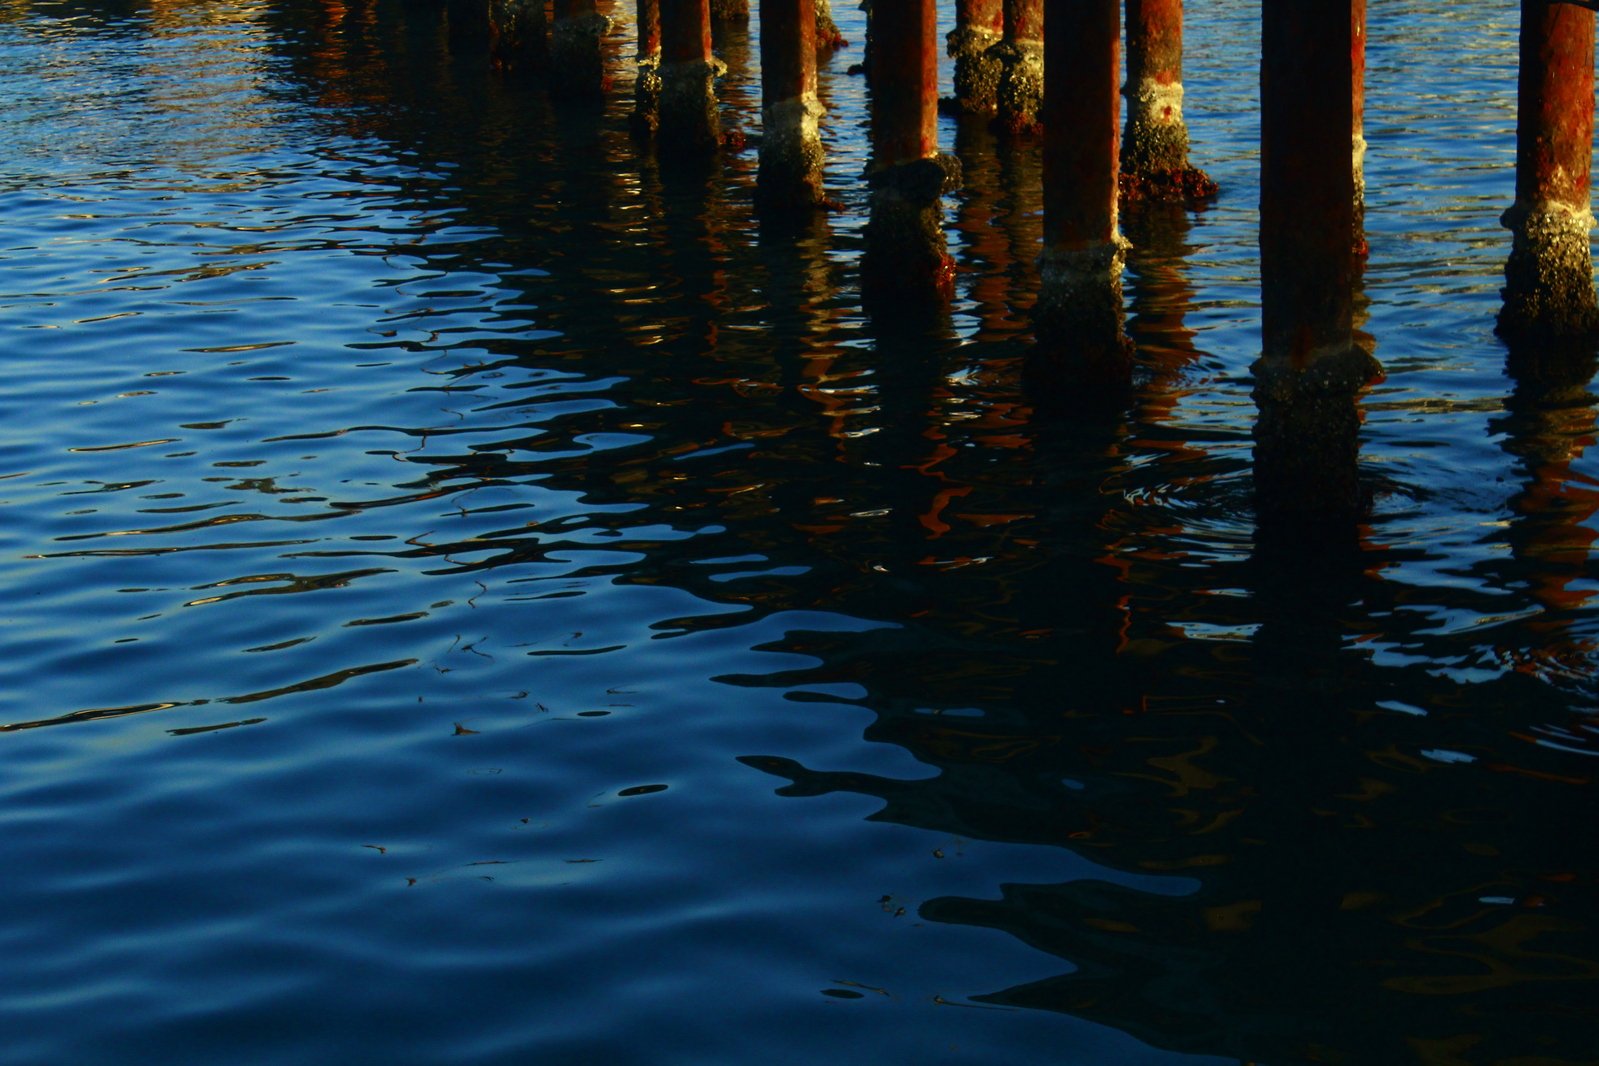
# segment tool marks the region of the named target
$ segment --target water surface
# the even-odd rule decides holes
[[[1135,400],[1097,420],[1035,414],[1020,392],[1041,212],[1038,149],[947,118],[940,131],[970,179],[948,206],[959,293],[947,316],[912,323],[864,315],[858,291],[866,111],[859,12],[838,5],[850,47],[824,66],[830,189],[844,207],[794,236],[753,224],[753,149],[700,174],[665,172],[627,136],[629,28],[611,38],[615,96],[602,106],[553,109],[539,86],[496,75],[425,16],[366,3],[33,0],[0,16],[0,580],[4,580],[0,801],[0,1021],[10,1062],[544,1062],[1591,1063],[1599,964],[1595,859],[1596,464],[1592,361],[1507,351],[1493,335],[1513,182],[1515,11],[1415,0],[1372,11],[1368,87],[1368,262],[1361,320],[1390,376],[1362,400],[1369,520],[1309,537],[1257,533],[1250,493],[1250,364],[1259,352],[1255,3],[1191,4],[1186,78],[1194,157],[1224,188],[1214,205],[1129,213],[1128,325],[1141,351]],[[721,33],[726,123],[759,132],[755,30]]]

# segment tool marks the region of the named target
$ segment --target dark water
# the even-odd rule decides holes
[[[1036,416],[1018,392],[1039,235],[1038,154],[945,120],[972,184],[949,202],[960,294],[947,318],[917,325],[864,317],[857,286],[865,144],[859,13],[838,4],[852,47],[823,71],[832,189],[846,207],[790,240],[752,224],[753,150],[704,175],[663,174],[627,140],[627,31],[613,38],[617,97],[603,108],[553,111],[540,89],[495,77],[399,4],[11,1],[0,17],[0,548],[5,656],[0,661],[0,1060],[7,1062],[524,1062],[1599,1063],[1599,928],[1595,401],[1588,362],[1506,351],[1492,334],[1512,186],[1515,11],[1434,0],[1372,5],[1365,329],[1390,375],[1363,400],[1362,466],[1376,496],[1369,522],[1312,536],[1257,536],[1250,494],[1250,365],[1260,347],[1255,210],[1257,6],[1191,4],[1187,79],[1194,154],[1225,190],[1206,210],[1129,215],[1129,323],[1142,353],[1136,400],[1101,420]],[[757,129],[757,49],[741,30],[720,37],[729,123]]]

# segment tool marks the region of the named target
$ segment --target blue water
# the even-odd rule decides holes
[[[554,109],[538,86],[495,74],[417,9],[351,2],[13,0],[0,20],[0,633],[0,1062],[565,1062],[1588,1063],[1599,1061],[1599,865],[1594,861],[1599,470],[1591,360],[1508,352],[1493,334],[1513,183],[1515,11],[1426,0],[1372,6],[1368,84],[1368,238],[1361,322],[1389,376],[1363,398],[1362,465],[1375,502],[1360,526],[1287,542],[1255,531],[1249,366],[1259,352],[1256,3],[1191,4],[1185,77],[1193,157],[1224,189],[1202,210],[1129,212],[1128,306],[1141,363],[1135,400],[1100,421],[1036,415],[1019,390],[1040,231],[1039,154],[948,118],[940,132],[969,178],[948,204],[959,291],[947,317],[913,328],[865,316],[858,288],[868,98],[858,77],[861,13],[837,5],[850,47],[824,66],[830,191],[844,206],[796,237],[763,234],[752,220],[754,151],[731,152],[710,175],[666,175],[628,137],[630,30],[610,38],[615,94],[604,106]],[[758,133],[758,48],[742,28],[719,34],[727,124]]]

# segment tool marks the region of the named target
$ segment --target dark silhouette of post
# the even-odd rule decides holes
[[[546,62],[546,32],[544,5],[540,0],[445,0],[444,9],[452,51],[462,55],[487,55],[496,67],[508,71],[529,72],[541,69]]]
[[[652,136],[658,128],[662,80],[660,70],[662,47],[660,0],[637,0],[636,12],[637,20],[636,40],[637,74],[635,84],[635,106],[631,118],[634,131],[641,136]]]
[[[1592,223],[1590,179],[1594,106],[1594,12],[1569,4],[1535,0],[1522,0],[1518,91],[1516,201],[1500,220],[1513,234],[1512,248],[1505,270],[1504,304],[1498,322],[1500,333],[1515,337],[1553,338],[1587,335],[1599,328],[1589,238]]]
[[[1126,0],[1127,22],[1127,121],[1121,156],[1123,194],[1130,199],[1198,199],[1216,194],[1216,184],[1202,171],[1191,166],[1188,158],[1189,136],[1183,113],[1183,0]]]
[[[572,99],[593,98],[602,95],[608,84],[603,65],[602,40],[611,24],[609,19],[598,12],[595,0],[553,0],[553,20],[549,40],[550,90],[556,97]]]
[[[444,7],[445,17],[449,38],[453,44],[480,43],[488,38],[490,18],[489,0],[445,0]]]
[[[662,38],[661,91],[659,110],[659,150],[668,154],[688,157],[712,153],[720,142],[720,124],[713,80],[724,70],[712,53],[710,10],[708,0],[659,0]]]
[[[1351,0],[1263,0],[1260,243],[1262,286],[1263,352],[1254,367],[1258,419],[1255,430],[1256,507],[1263,521],[1275,516],[1356,515],[1363,502],[1357,476],[1358,440],[1357,393],[1382,372],[1372,355],[1357,344],[1353,326],[1353,299],[1358,267],[1351,241],[1354,223],[1352,19]]]
[[[552,11],[554,21],[550,25],[550,93],[562,99],[578,99],[600,96],[610,84],[604,73],[604,59],[600,44],[611,26],[611,20],[600,14],[594,0],[554,0]]]
[[[997,93],[997,116],[1002,128],[1015,133],[1036,132],[1044,95],[1045,48],[1044,44],[1045,22],[1044,0],[1003,0],[1003,39],[994,51],[1001,67]]]
[[[1127,244],[1118,229],[1119,0],[1051,0],[1045,22],[1044,173],[1044,248],[1040,261],[1040,289],[1034,314],[1037,343],[1028,371],[1034,389],[1046,394],[1088,386],[1126,388],[1130,374],[1131,344],[1125,333],[1121,278]]]
[[[818,123],[825,112],[817,97],[816,17],[814,0],[761,0],[762,130],[757,181],[757,203],[763,212],[776,213],[811,210],[823,203],[822,178],[824,158]]]
[[[747,23],[750,19],[750,0],[710,0],[709,6],[710,16],[713,22],[720,24],[733,23]]]
[[[945,249],[941,196],[958,179],[958,163],[937,150],[937,29],[935,0],[874,0],[871,57],[871,202],[862,272],[863,287],[868,297],[948,298],[953,293],[953,265]]]
[[[951,102],[955,110],[966,113],[992,115],[996,112],[998,90],[1002,67],[999,53],[991,51],[1003,40],[1004,20],[1004,0],[956,0],[956,27],[946,35],[948,55],[954,58],[954,95]]]
[[[545,6],[542,0],[490,0],[491,54],[496,67],[521,73],[541,70],[546,66],[548,45]]]

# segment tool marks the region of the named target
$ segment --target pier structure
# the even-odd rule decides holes
[[[935,0],[878,0],[873,9],[871,60],[871,113],[870,216],[866,229],[862,273],[863,291],[883,306],[900,299],[948,298],[953,292],[953,262],[947,253],[942,218],[942,195],[958,182],[959,165],[952,157],[939,153],[937,142],[937,16]]]
[[[1366,20],[1367,0],[1350,0],[1351,14],[1352,134],[1352,167],[1354,186],[1354,209],[1352,229],[1352,249],[1357,258],[1357,267],[1363,265],[1369,253],[1365,232],[1365,184],[1364,163],[1367,146],[1364,129],[1366,54]]]
[[[546,8],[542,0],[491,0],[489,7],[490,51],[495,65],[505,70],[523,73],[538,73],[548,62],[547,45],[548,32]]]
[[[602,40],[611,27],[611,20],[598,11],[596,0],[553,0],[549,44],[549,87],[552,95],[569,99],[591,99],[601,97],[609,89],[610,83],[604,68]]]
[[[813,210],[826,201],[821,187],[824,158],[819,123],[825,112],[817,96],[817,14],[814,0],[761,0],[762,132],[757,179],[757,204],[764,214]]]
[[[1038,343],[1027,371],[1036,393],[1059,399],[1061,393],[1127,388],[1133,347],[1126,333],[1121,281],[1127,244],[1118,227],[1118,185],[1120,8],[1118,0],[1052,0],[1044,26],[1043,252],[1040,258],[1040,289],[1033,316]]]
[[[631,119],[635,134],[646,137],[653,135],[659,127],[659,113],[662,85],[660,66],[662,57],[662,38],[660,0],[636,0],[636,69],[634,107]]]
[[[995,115],[1000,130],[1044,132],[1044,231],[1034,323],[1037,344],[1024,377],[1056,395],[1128,386],[1133,352],[1124,325],[1121,279],[1126,243],[1118,229],[1118,200],[1167,199],[1189,202],[1216,194],[1215,183],[1189,160],[1183,93],[1183,0],[1126,0],[1127,82],[1117,88],[1121,19],[1119,0],[955,0],[957,25],[947,40],[955,65],[954,111]],[[1383,372],[1354,329],[1353,308],[1364,256],[1366,32],[1368,0],[1262,0],[1260,226],[1262,349],[1255,366],[1256,482],[1263,511],[1298,514],[1356,513],[1365,501],[1358,477],[1358,394]],[[1512,234],[1498,329],[1513,345],[1599,336],[1599,312],[1590,253],[1595,16],[1589,0],[1521,0],[1514,204],[1500,218]],[[942,195],[957,183],[958,166],[937,148],[936,0],[870,0],[867,46],[872,150],[861,284],[864,297],[951,296],[954,278],[942,228]],[[756,200],[761,213],[812,210],[824,202],[816,55],[841,44],[826,0],[762,0],[762,136]],[[638,0],[635,123],[666,155],[707,158],[720,143],[712,17],[736,18],[721,0]],[[556,97],[597,97],[607,86],[600,41],[611,25],[592,0],[556,0],[548,27],[537,0],[435,0],[449,22],[452,49],[486,48],[497,67],[539,67]],[[1120,124],[1118,92],[1128,99],[1125,134]]]
[[[1254,366],[1256,500],[1263,519],[1356,515],[1364,502],[1358,478],[1358,392],[1382,375],[1374,356],[1356,342],[1353,312],[1358,263],[1350,238],[1355,222],[1355,177],[1350,144],[1354,128],[1351,0],[1264,0],[1262,25],[1260,219],[1262,354]]]
[[[1002,129],[1012,133],[1037,132],[1044,94],[1045,46],[1045,0],[1003,0],[1003,38],[991,51],[1000,66],[996,95],[997,121]]]
[[[1573,3],[1522,0],[1519,57],[1515,200],[1500,220],[1512,233],[1512,247],[1506,266],[1498,330],[1510,340],[1547,340],[1590,336],[1599,329],[1589,234],[1593,226],[1590,183],[1594,106],[1595,14]]]
[[[845,39],[833,18],[831,0],[814,0],[815,36],[815,44],[818,55],[828,55],[840,48],[847,46],[849,42]]]
[[[712,52],[710,0],[659,0],[662,41],[660,70],[659,151],[681,159],[712,154],[720,143],[720,122],[714,84],[725,68]]]
[[[955,112],[991,116],[996,113],[999,86],[1003,65],[995,48],[1003,41],[1005,0],[956,0],[956,27],[946,35],[948,55],[954,59],[954,95],[948,99],[948,106]]]
[[[1127,122],[1121,149],[1121,190],[1126,199],[1195,200],[1216,195],[1217,184],[1188,161],[1189,135],[1183,112],[1183,0],[1126,0]]]

